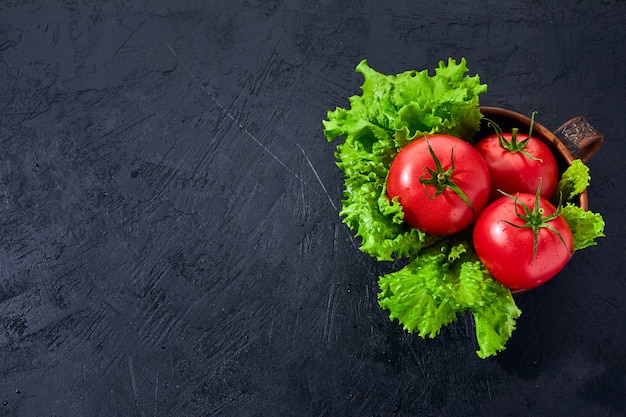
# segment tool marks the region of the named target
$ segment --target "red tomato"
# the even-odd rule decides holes
[[[404,212],[404,220],[410,225],[429,234],[440,235],[449,235],[460,231],[471,225],[486,206],[489,197],[490,181],[488,169],[478,151],[464,140],[448,135],[436,134],[424,138],[418,139],[402,148],[391,163],[387,181],[388,197],[392,199],[397,196]]]
[[[570,227],[552,204],[545,199],[540,197],[536,193],[502,197],[490,204],[482,213],[475,224],[473,232],[473,242],[476,253],[493,277],[509,288],[517,290],[534,288],[553,278],[568,263],[573,251],[573,239]],[[536,238],[533,230],[537,231]]]
[[[556,190],[559,178],[559,173],[556,159],[547,145],[540,140],[532,136],[528,139],[528,135],[517,134],[516,142],[520,143],[527,139],[529,141],[523,147],[523,151],[511,151],[502,146],[497,133],[484,138],[476,144],[476,148],[482,156],[488,166],[491,177],[491,201],[503,196],[498,190],[502,190],[508,194],[523,193],[529,193],[534,194],[538,187],[541,178],[542,190],[542,198],[551,199]],[[512,133],[503,133],[501,137],[510,144],[513,137]]]

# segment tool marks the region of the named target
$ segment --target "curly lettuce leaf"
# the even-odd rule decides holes
[[[603,217],[598,213],[587,211],[571,203],[566,203],[561,210],[561,214],[571,228],[573,236],[573,247],[575,251],[597,244],[596,239],[600,238],[605,236],[604,232],[605,224]]]
[[[476,353],[482,358],[494,355],[503,350],[515,327],[516,320],[521,314],[513,299],[509,290],[493,279],[471,251],[462,243],[438,248],[430,247],[400,270],[381,276],[378,282],[380,289],[378,300],[381,307],[389,311],[390,319],[398,321],[406,331],[413,332],[424,338],[432,338],[439,334],[442,327],[457,320],[459,314],[469,309],[474,317],[477,341],[480,349]]]
[[[369,67],[366,60],[360,61],[355,71],[363,75],[362,94],[349,97],[349,109],[339,108],[328,112],[324,125],[324,134],[329,142],[341,136],[344,140],[336,150],[337,164],[344,174],[344,196],[341,213],[344,222],[361,240],[361,250],[381,261],[387,261],[399,258],[412,258],[433,242],[434,238],[402,224],[402,210],[398,203],[389,201],[386,195],[386,177],[392,160],[401,148],[418,135],[437,133],[447,133],[469,139],[478,129],[482,115],[478,109],[478,95],[487,89],[486,85],[481,84],[478,76],[466,76],[468,70],[464,59],[458,64],[450,58],[447,63],[441,62],[432,77],[426,70],[420,72],[408,71],[395,75],[382,74]]]
[[[479,357],[484,358],[495,355],[499,352],[504,350],[506,342],[508,341],[516,327],[516,320],[521,316],[521,311],[515,303],[509,289],[505,287],[491,277],[479,281],[482,285],[482,291],[477,291],[472,294],[474,297],[479,296],[483,299],[475,299],[471,304],[472,313],[474,318],[476,335],[479,347],[477,353]],[[485,268],[479,261],[472,265],[476,268]]]
[[[458,65],[453,59],[449,59],[447,65],[442,60],[435,71],[435,75],[431,77],[426,69],[420,72],[412,71],[407,71],[396,76],[396,86],[391,97],[391,101],[398,109],[398,118],[394,124],[395,131],[400,131],[404,137],[412,138],[418,135],[430,134],[444,132],[467,140],[471,139],[478,128],[482,116],[477,107],[479,103],[479,95],[487,90],[487,86],[480,83],[479,76],[467,76],[468,69],[464,58]]]
[[[386,191],[386,179],[389,165],[391,140],[389,136],[377,136],[369,129],[364,129],[357,135],[350,136],[351,139],[338,146],[338,165],[344,173],[344,198],[340,213],[344,222],[361,240],[361,250],[382,261],[392,260],[396,257],[410,257],[416,255],[428,239],[424,233],[408,227],[402,222],[403,214],[400,204],[389,200]]]
[[[562,174],[557,187],[557,193],[555,194],[562,196],[564,201],[572,201],[575,197],[579,195],[586,189],[590,182],[589,168],[580,160],[576,158],[569,167]]]
[[[563,199],[566,203],[562,206],[561,213],[569,225],[572,231],[574,242],[573,247],[575,251],[597,244],[596,239],[605,237],[604,232],[605,224],[604,220],[600,214],[585,210],[573,203],[574,199],[578,196],[589,186],[591,178],[589,173],[589,169],[580,159],[575,159],[572,163],[563,173],[559,181],[555,198],[558,196]]]

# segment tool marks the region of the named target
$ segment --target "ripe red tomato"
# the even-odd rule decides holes
[[[518,290],[534,288],[553,278],[568,262],[573,252],[573,239],[570,227],[552,204],[544,198],[540,198],[538,192],[534,194],[520,194],[516,196],[504,196],[488,205],[475,223],[473,233],[473,243],[477,255],[494,278],[511,289]]]
[[[404,220],[410,225],[429,234],[440,235],[449,235],[460,231],[471,225],[486,206],[489,197],[490,179],[486,164],[476,149],[464,140],[453,136],[442,134],[437,134],[418,139],[402,148],[391,163],[387,180],[387,190],[390,200],[397,196],[404,212]]]
[[[556,159],[547,145],[539,139],[532,136],[516,133],[515,143],[520,143],[528,139],[522,150],[512,151],[502,146],[502,139],[509,143],[513,142],[513,133],[502,133],[500,139],[497,133],[484,138],[476,144],[476,148],[482,156],[488,166],[491,177],[491,185],[490,200],[492,201],[503,196],[498,190],[502,190],[508,194],[523,193],[529,193],[534,194],[538,187],[541,178],[542,190],[542,197],[550,200],[556,191],[559,178],[559,173]]]

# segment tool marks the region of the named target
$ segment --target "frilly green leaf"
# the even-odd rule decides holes
[[[605,222],[603,218],[600,214],[585,210],[571,203],[568,203],[562,207],[561,214],[569,225],[573,235],[573,250],[579,250],[597,244],[596,239],[605,237],[604,230],[605,226]]]

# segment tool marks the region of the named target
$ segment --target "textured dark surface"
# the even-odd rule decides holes
[[[626,270],[623,167],[626,100],[626,1],[590,1],[307,1],[226,0],[144,1],[3,0],[0,4],[0,404],[1,416],[623,416],[626,412]],[[471,71],[490,87],[481,104],[506,107],[527,114],[537,109],[541,123],[552,129],[582,113],[607,140],[590,164],[593,178],[589,192],[590,208],[605,215],[608,238],[576,255],[557,279],[517,299],[523,313],[506,351],[494,359],[477,358],[471,318],[463,317],[433,341],[406,334],[376,304],[376,279],[385,268],[357,250],[338,215],[343,184],[333,156],[334,145],[324,141],[321,122],[328,109],[345,105],[362,83],[354,68],[363,57],[379,72],[432,68],[448,57],[466,57]]]

